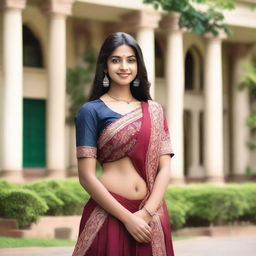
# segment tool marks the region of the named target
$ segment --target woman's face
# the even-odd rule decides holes
[[[111,85],[129,85],[135,78],[137,74],[137,61],[134,49],[127,45],[121,45],[115,49],[109,57],[107,61],[107,71],[111,80]]]

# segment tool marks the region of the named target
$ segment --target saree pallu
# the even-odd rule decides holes
[[[139,174],[146,182],[148,191],[146,197],[142,200],[130,200],[114,193],[110,192],[114,198],[131,212],[135,212],[142,209],[147,200],[150,196],[158,170],[160,155],[167,154],[173,155],[167,123],[163,110],[160,104],[152,101],[142,102],[141,107],[119,118],[106,127],[102,132],[98,140],[97,158],[101,164],[110,161],[114,161],[128,156]],[[90,199],[86,205],[82,216],[78,241],[72,256],[172,256],[174,255],[171,237],[171,231],[167,209],[164,200],[160,203],[159,207],[150,224],[152,231],[151,243],[139,243],[134,240],[121,222],[101,208],[93,199]],[[78,152],[84,152],[88,148],[79,148]]]

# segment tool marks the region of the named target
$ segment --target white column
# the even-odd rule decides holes
[[[150,92],[151,97],[154,99],[155,97],[155,45],[154,28],[140,27],[137,32],[137,40],[142,50],[145,63],[148,75],[149,82],[151,83]]]
[[[155,40],[154,29],[158,27],[158,24],[161,17],[160,13],[153,11],[142,11],[140,12],[134,12],[127,15],[123,16],[123,21],[125,25],[131,28],[136,31],[136,37],[137,41],[141,48],[143,53],[143,56],[147,71],[149,82],[151,83],[150,92],[152,98],[154,99],[155,95]]]
[[[199,119],[200,114],[199,110],[194,110],[196,111],[192,111],[192,139],[191,137],[192,145],[191,151],[192,155],[192,164],[190,168],[189,169],[189,177],[194,178],[201,178],[202,176],[202,172],[199,161],[200,151],[200,138],[199,134],[200,128],[199,126],[200,122],[200,117]]]
[[[183,123],[184,94],[184,71],[183,48],[183,34],[179,27],[178,23],[179,19],[179,14],[174,13],[169,15],[164,18],[161,24],[164,29],[166,29],[167,33],[166,67],[166,71],[167,97],[167,118],[169,123],[169,127],[173,144],[173,147],[176,155],[172,158],[171,183],[184,183],[184,146]]]
[[[248,126],[246,124],[246,119],[249,115],[250,111],[249,98],[249,94],[248,89],[240,90],[238,88],[243,78],[243,74],[244,72],[243,68],[246,60],[245,57],[249,50],[248,46],[244,45],[235,45],[232,50],[233,64],[232,77],[233,75],[232,88],[232,151],[232,174],[236,176],[244,176],[246,168],[249,164],[249,159],[250,153],[248,148],[246,144],[249,140],[250,134]]]
[[[49,48],[48,52],[49,54],[48,61],[49,59],[48,68],[48,87],[47,110],[47,167],[48,175],[52,177],[66,177],[65,168],[65,111],[66,79],[66,16],[71,13],[72,1],[68,1],[66,4],[55,0],[53,1],[47,1],[50,7],[49,18]]]
[[[222,75],[222,58],[221,45],[222,41],[221,36],[215,37],[211,35],[205,35],[206,41],[205,66],[205,83],[204,87],[205,99],[205,119],[204,130],[205,128],[204,136],[205,134],[204,143],[204,161],[206,177],[207,182],[212,183],[223,183],[224,178],[223,161],[223,102]]]
[[[4,8],[3,12],[3,83],[1,105],[2,118],[1,123],[2,128],[1,131],[1,166],[4,178],[10,180],[18,182],[22,182],[22,128],[22,102],[23,98],[22,93],[22,87],[23,83],[22,78],[23,63],[22,58],[22,11],[25,7],[26,1],[18,0],[20,1],[3,1],[2,4]]]

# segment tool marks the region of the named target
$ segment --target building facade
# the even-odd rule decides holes
[[[42,1],[30,0],[1,0],[0,43],[0,178],[21,182],[34,178],[47,177],[65,177],[76,173],[75,142],[74,127],[65,122],[68,112],[69,101],[66,92],[66,74],[67,68],[76,66],[81,60],[81,56],[86,48],[92,46],[98,50],[106,36],[113,32],[122,31],[132,34],[137,40],[142,48],[151,84],[151,94],[154,99],[162,104],[166,111],[176,156],[172,160],[171,174],[173,183],[183,183],[187,180],[221,183],[228,177],[245,177],[249,167],[256,170],[256,153],[249,150],[245,143],[255,140],[244,122],[250,111],[249,96],[247,90],[239,91],[238,87],[246,72],[245,65],[256,50],[256,11],[251,8],[254,1],[237,1],[237,8],[232,11],[225,11],[225,23],[229,25],[234,32],[233,36],[228,37],[222,33],[218,36],[209,35],[199,36],[178,27],[179,14],[153,10],[152,6],[143,4],[141,0],[120,1],[116,0],[48,0]]]

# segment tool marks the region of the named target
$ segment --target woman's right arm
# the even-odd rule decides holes
[[[80,183],[84,188],[99,205],[109,213],[114,216],[121,221],[132,236],[139,242],[150,242],[151,238],[151,229],[149,225],[145,221],[139,217],[133,214],[120,204],[109,192],[96,176],[96,158],[79,158],[78,161],[78,167],[79,179]]]

